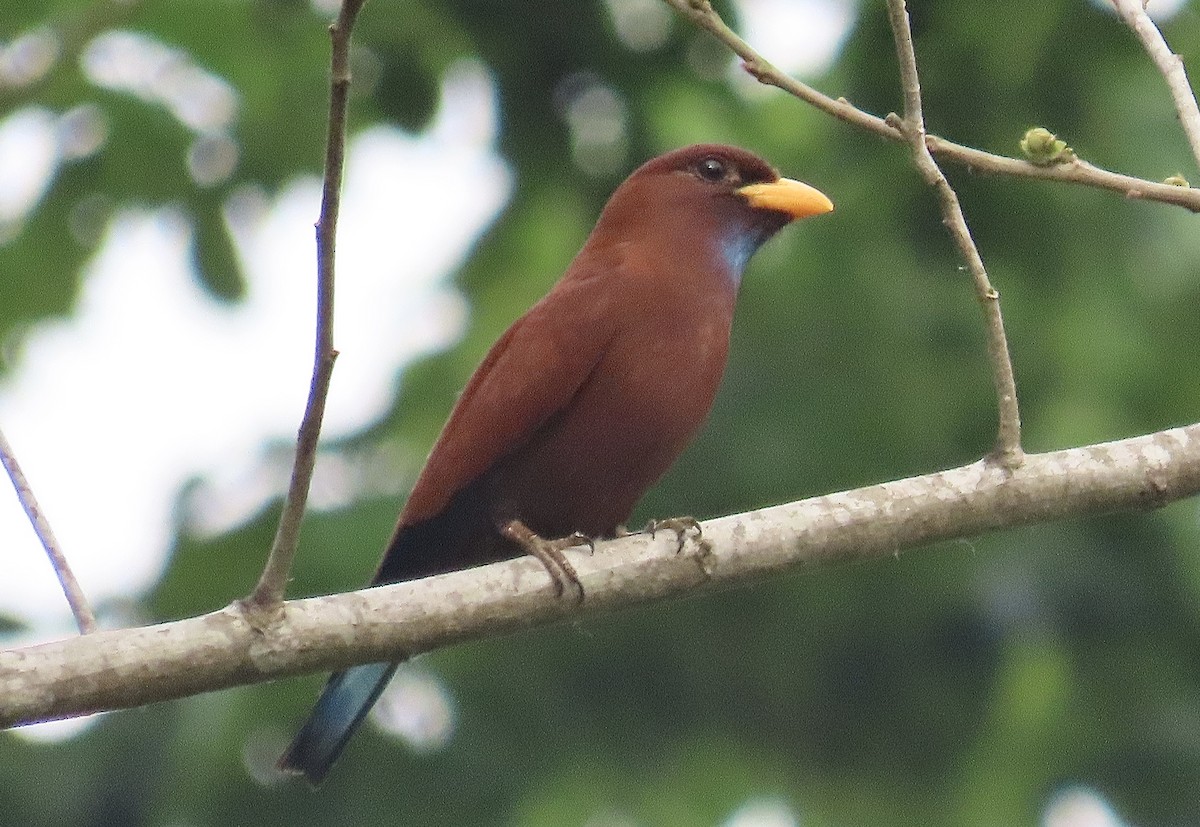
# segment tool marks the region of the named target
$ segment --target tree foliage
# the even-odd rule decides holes
[[[0,738],[0,800],[13,824],[143,824],[188,823],[721,824],[748,801],[785,801],[805,824],[1024,824],[1036,822],[1054,796],[1077,785],[1095,790],[1132,824],[1172,824],[1200,820],[1200,610],[1195,503],[1161,511],[1025,529],[895,559],[765,582],[752,588],[441,652],[417,663],[449,686],[458,722],[447,747],[421,755],[378,733],[363,732],[319,794],[256,776],[306,710],[319,678],[242,689],[110,716],[78,738],[54,746]],[[662,45],[640,52],[618,38],[610,4],[370,1],[356,31],[363,82],[350,103],[352,131],[380,121],[419,130],[429,119],[441,75],[458,59],[478,59],[494,74],[504,122],[499,148],[519,181],[512,201],[455,278],[472,301],[472,329],[458,346],[405,371],[394,412],[361,440],[429,445],[456,393],[490,342],[565,266],[612,187],[639,160],[695,140],[740,143],[832,194],[836,215],[783,235],[757,257],[743,285],[729,372],[706,432],[642,505],[639,516],[691,513],[702,518],[966,462],[989,450],[996,421],[977,306],[929,192],[913,172],[905,148],[853,130],[781,94],[740,94],[717,44],[676,19]],[[241,286],[221,207],[241,183],[273,190],[320,167],[328,65],[325,15],[297,2],[149,4],[9,3],[0,8],[0,31],[14,35],[50,25],[62,35],[62,58],[39,82],[0,90],[0,107],[100,107],[110,126],[103,150],[63,166],[45,198],[0,250],[0,336],[10,338],[35,319],[69,313],[103,216],[123,205],[178,205],[195,223],[195,257],[209,291],[237,302]],[[1197,253],[1191,213],[1077,186],[989,177],[947,167],[1005,307],[1029,449],[1044,450],[1130,435],[1195,420],[1200,409]],[[1010,156],[1029,126],[1048,126],[1082,158],[1156,181],[1192,167],[1163,83],[1123,24],[1094,5],[1058,0],[975,1],[911,8],[930,132]],[[112,29],[144,32],[227,82],[236,93],[237,172],[215,186],[199,186],[185,163],[200,136],[156,103],[89,84],[76,59]],[[215,541],[180,534],[171,567],[140,609],[156,619],[213,609],[250,589],[269,544],[274,513]],[[308,517],[291,595],[355,588],[370,574],[399,504],[383,499]],[[901,107],[891,34],[880,4],[864,3],[838,61],[815,84],[879,115]],[[616,93],[629,115],[617,162],[582,166],[562,104],[574,84],[600,82]],[[1200,48],[1194,11],[1185,10],[1163,29],[1181,55]]]

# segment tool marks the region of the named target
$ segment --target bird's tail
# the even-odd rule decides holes
[[[397,663],[381,663],[358,666],[333,674],[328,680],[308,719],[278,763],[279,770],[293,774],[303,774],[314,787],[322,781],[350,738],[387,685],[397,668]]]

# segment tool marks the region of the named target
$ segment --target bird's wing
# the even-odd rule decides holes
[[[428,458],[399,519],[398,529],[432,518],[447,505],[452,497],[502,458],[520,447],[550,418],[567,407],[604,354],[619,320],[611,285],[603,274],[577,260],[570,274],[522,317],[496,342],[469,381]]]

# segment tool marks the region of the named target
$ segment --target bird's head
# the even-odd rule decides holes
[[[766,161],[745,150],[727,145],[701,144],[683,148],[652,159],[634,171],[612,195],[593,234],[611,241],[626,241],[655,245],[668,255],[683,256],[687,251],[702,250],[715,257],[735,284],[748,260],[763,243],[790,221],[832,211],[833,205],[823,193],[805,183],[783,178]]]

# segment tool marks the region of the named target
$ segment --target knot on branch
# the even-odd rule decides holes
[[[231,608],[256,632],[261,634],[265,633],[278,623],[283,620],[285,613],[285,602],[278,600],[265,602],[257,600],[252,597],[244,599],[236,600],[231,604]]]
[[[1019,444],[1004,444],[1002,439],[998,439],[996,447],[983,458],[985,463],[1000,468],[1009,473],[1017,471],[1025,463],[1025,453]]]

